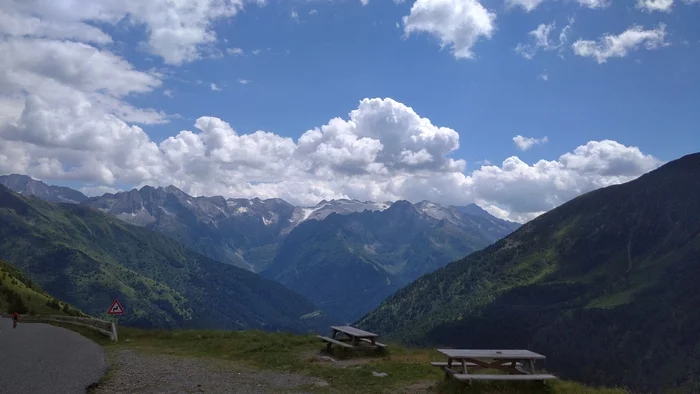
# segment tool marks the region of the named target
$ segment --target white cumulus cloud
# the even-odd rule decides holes
[[[167,122],[166,115],[158,111],[133,107],[122,99],[129,95],[149,92],[161,85],[162,76],[155,72],[146,72],[138,71],[128,62],[106,50],[101,50],[86,44],[60,40],[52,40],[41,38],[5,37],[0,40],[0,92],[0,97],[14,98],[16,105],[6,109],[5,117],[10,121],[20,116],[26,94],[37,97],[60,111],[64,104],[77,97],[89,103],[93,110],[99,109],[105,113],[118,116],[126,121],[149,124]]]
[[[546,143],[548,142],[548,137],[538,138],[526,137],[520,136],[522,135],[518,135],[513,138],[513,141],[518,148],[523,151],[530,150],[533,146]],[[548,76],[543,76],[542,79],[546,81],[548,78]]]
[[[379,201],[405,199],[416,201],[425,199],[448,204],[478,203],[501,216],[515,220],[527,220],[580,194],[599,187],[630,180],[662,164],[655,158],[613,141],[591,141],[554,160],[527,164],[514,155],[499,165],[484,165],[467,174],[465,160],[450,157],[460,146],[459,134],[451,128],[436,125],[407,106],[392,99],[365,99],[345,118],[333,118],[322,126],[306,131],[296,140],[265,131],[241,134],[220,118],[199,117],[193,130],[183,130],[157,144],[139,127],[129,125],[116,117],[104,117],[78,96],[67,104],[65,111],[56,111],[38,98],[30,97],[18,122],[0,125],[0,173],[24,173],[42,179],[84,181],[89,191],[116,185],[174,185],[194,195],[216,195],[265,198],[280,197],[297,204],[316,204],[320,199],[349,198]]]
[[[570,18],[567,25],[561,29],[558,36],[558,40],[554,40],[550,37],[556,27],[556,22],[552,22],[548,24],[541,24],[534,30],[529,32],[528,34],[532,39],[533,43],[529,44],[524,44],[520,43],[516,46],[515,51],[526,59],[533,59],[536,54],[541,50],[547,51],[560,50],[564,49],[568,41],[568,37],[575,21],[574,18]]]
[[[599,64],[605,63],[608,59],[616,57],[620,58],[625,57],[631,52],[637,50],[642,44],[646,50],[654,50],[669,44],[665,41],[666,35],[666,25],[661,23],[656,29],[644,30],[643,26],[634,25],[622,33],[618,35],[607,34],[600,38],[598,42],[587,40],[578,40],[572,46],[575,54],[580,56],[595,58]]]
[[[409,15],[403,18],[405,36],[415,33],[427,33],[439,39],[442,47],[451,46],[454,58],[474,58],[472,48],[481,38],[487,39],[491,37],[495,30],[495,24],[496,14],[488,10],[477,0],[416,0],[411,9]]]
[[[345,116],[319,120],[319,127],[299,131],[298,138],[285,137],[270,131],[239,132],[223,119],[201,115],[190,130],[172,130],[169,137],[160,142],[152,140],[142,126],[167,122],[170,116],[156,109],[135,107],[128,102],[131,97],[160,90],[167,96],[174,94],[163,86],[166,71],[140,70],[115,52],[110,35],[98,27],[107,24],[144,29],[143,48],[174,66],[203,56],[217,39],[212,23],[236,15],[248,1],[242,0],[185,0],[119,1],[95,0],[83,7],[71,0],[6,0],[0,6],[0,173],[22,173],[47,181],[78,181],[89,194],[115,190],[119,186],[174,185],[194,195],[223,195],[229,197],[280,197],[297,204],[316,204],[320,199],[349,198],[381,201],[403,199],[417,201],[425,199],[448,204],[477,203],[501,217],[524,221],[594,188],[630,180],[662,164],[658,159],[613,141],[587,141],[555,160],[526,163],[514,155],[498,165],[485,163],[467,171],[467,161],[457,156],[460,144],[469,144],[468,134],[487,130],[460,130],[463,140],[456,130],[419,115],[413,108],[390,98],[365,98]],[[405,34],[424,32],[435,36],[459,58],[474,57],[472,48],[479,40],[491,37],[495,30],[495,15],[476,0],[417,0],[404,20]],[[579,55],[604,59],[625,54],[643,43],[648,47],[664,42],[647,31],[635,30],[597,43],[578,42]],[[243,51],[230,47],[229,54],[240,55]],[[520,144],[533,146],[525,136]]]
[[[547,0],[506,0],[506,4],[510,7],[517,7],[521,8],[526,12],[530,12],[534,10]],[[608,7],[611,3],[611,0],[575,0],[579,5],[586,8],[595,9],[599,9]],[[649,0],[652,1],[659,1],[657,0]]]
[[[637,0],[635,7],[643,10],[647,12],[652,12],[656,11],[661,12],[671,12],[674,2],[674,0]]]
[[[518,6],[527,12],[530,12],[537,8],[537,7],[546,0],[506,0],[506,3],[511,7]]]
[[[0,7],[0,32],[14,36],[33,36],[54,39],[73,39],[100,44],[111,43],[112,39],[109,35],[94,25],[94,22],[113,25],[123,21],[131,22],[132,27],[143,28],[146,37],[142,45],[152,53],[162,57],[167,64],[181,64],[201,57],[203,47],[214,43],[217,38],[212,26],[215,21],[232,17],[241,11],[246,3],[266,4],[264,0],[123,0],[119,1],[105,0],[93,0],[82,2],[71,0],[5,0]]]

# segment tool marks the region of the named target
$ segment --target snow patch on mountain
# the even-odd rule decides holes
[[[414,205],[419,212],[420,212],[435,219],[440,220],[446,220],[451,222],[457,224],[461,222],[460,217],[456,211],[455,213],[454,207],[449,206],[445,206],[433,203],[429,201],[422,201]]]
[[[322,220],[333,213],[344,214],[348,214],[356,212],[362,212],[366,210],[373,211],[382,211],[388,208],[391,204],[390,202],[378,203],[367,201],[363,202],[358,200],[343,199],[342,199],[328,201],[324,200],[314,206],[300,207],[300,208],[303,213],[303,218],[301,221],[313,219]]]

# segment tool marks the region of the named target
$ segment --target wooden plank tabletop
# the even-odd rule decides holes
[[[351,326],[331,326],[331,330],[332,329],[348,334],[348,335],[360,338],[365,338],[378,337],[378,334],[371,333]]]
[[[500,350],[478,349],[438,349],[438,352],[445,354],[447,357],[455,359],[466,359],[468,358],[475,359],[545,359],[546,357],[528,350]]]

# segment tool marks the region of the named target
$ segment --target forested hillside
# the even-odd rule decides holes
[[[398,292],[359,322],[360,326],[414,344],[482,348],[528,348],[547,355],[547,368],[564,377],[595,384],[623,385],[639,390],[657,392],[671,387],[687,393],[700,391],[700,293],[696,290],[700,279],[700,154],[693,154],[671,162],[629,183],[600,189],[581,196],[537,218],[497,243],[421,278]]]
[[[0,260],[0,314],[9,313],[55,315],[86,316],[83,312],[68,304],[56,299],[45,292],[18,269],[10,264]]]
[[[195,253],[169,238],[144,228],[131,225],[85,206],[70,204],[52,204],[33,197],[23,197],[0,185],[0,257],[17,267],[49,293],[78,307],[91,315],[102,316],[113,300],[118,297],[128,313],[122,318],[124,324],[145,327],[196,327],[236,329],[255,328],[274,330],[306,331],[318,322],[319,316],[307,319],[301,317],[313,313],[316,308],[310,301],[279,284],[242,269],[217,262]]]

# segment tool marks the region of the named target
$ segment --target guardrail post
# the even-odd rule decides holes
[[[117,342],[118,341],[117,328],[116,322],[112,322],[111,325],[111,333],[112,331],[111,339],[113,342]]]

